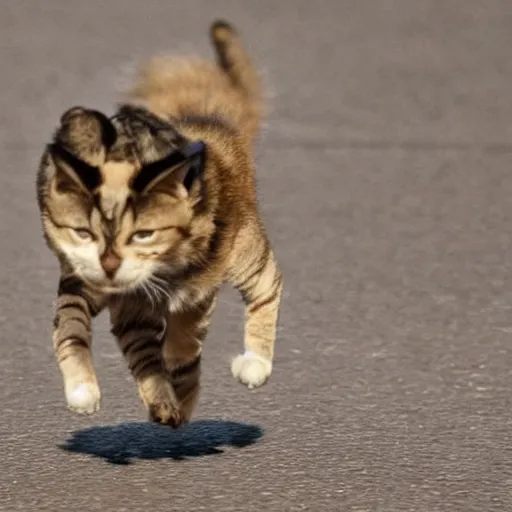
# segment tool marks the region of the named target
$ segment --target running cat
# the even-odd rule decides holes
[[[42,157],[37,181],[38,199],[45,240],[60,262],[61,272],[54,322],[53,341],[69,408],[79,413],[92,413],[100,407],[100,390],[93,365],[91,350],[91,320],[105,308],[109,310],[113,331],[151,420],[176,428],[190,419],[198,397],[202,346],[221,284],[227,282],[238,288],[246,305],[244,352],[232,361],[232,374],[250,388],[264,385],[271,373],[283,279],[257,209],[252,144],[260,123],[261,101],[259,80],[235,28],[220,20],[211,25],[210,34],[217,58],[217,63],[197,59],[155,58],[142,67],[130,91],[112,118],[92,109],[73,107],[62,115],[58,129]]]

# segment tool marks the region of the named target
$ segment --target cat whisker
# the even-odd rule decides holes
[[[151,283],[153,289],[156,293],[161,295],[164,299],[170,300],[171,297],[169,291],[162,285],[166,285],[165,281],[160,279],[156,280],[149,279],[149,283]]]
[[[142,290],[144,291],[150,302],[152,310],[156,309],[155,308],[155,299],[152,292],[152,288],[151,287],[147,281],[141,283]]]

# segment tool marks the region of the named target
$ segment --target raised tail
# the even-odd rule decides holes
[[[260,121],[262,108],[262,94],[259,76],[251,60],[244,47],[237,31],[232,25],[225,21],[221,20],[217,20],[212,23],[210,30],[210,37],[216,52],[217,62],[219,66],[229,78],[234,88],[238,90],[244,97],[246,101],[248,129],[254,134],[258,129]]]

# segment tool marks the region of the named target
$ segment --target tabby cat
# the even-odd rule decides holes
[[[79,413],[92,413],[100,407],[100,391],[91,355],[91,320],[105,308],[109,310],[113,333],[133,375],[150,420],[176,428],[189,420],[198,397],[202,346],[221,284],[228,282],[239,290],[246,305],[244,352],[231,362],[234,377],[250,388],[262,386],[271,374],[279,306],[283,280],[259,215],[256,195],[252,144],[258,129],[261,107],[260,85],[255,71],[235,29],[223,20],[211,25],[210,34],[216,53],[216,63],[198,59],[154,58],[144,65],[112,118],[94,110],[74,106],[62,115],[58,129],[42,157],[36,186],[45,240],[60,262],[61,273],[54,321],[53,342],[69,408]]]

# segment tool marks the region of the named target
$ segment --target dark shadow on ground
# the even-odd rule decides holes
[[[146,422],[125,423],[112,426],[99,426],[73,432],[71,437],[60,448],[70,452],[86,454],[102,458],[113,464],[130,464],[133,459],[155,459],[170,458],[176,460],[222,453],[221,446],[230,446],[240,448],[253,444],[263,435],[263,430],[258,426],[234,422],[218,420],[200,420],[191,423],[181,429],[175,430],[168,427]]]

